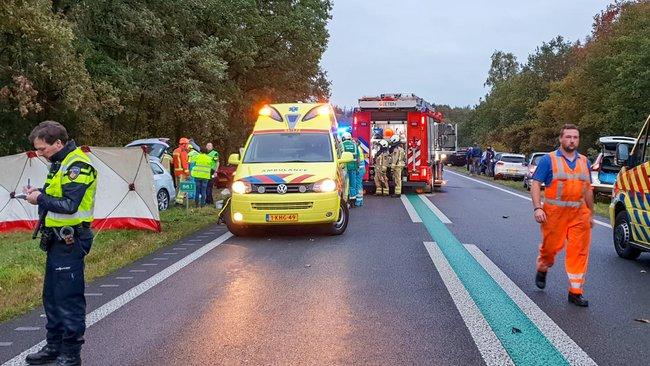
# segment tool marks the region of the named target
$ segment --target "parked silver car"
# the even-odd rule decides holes
[[[536,170],[539,161],[542,157],[549,153],[543,152],[533,152],[530,156],[527,166],[528,170],[524,178],[523,184],[525,189],[530,190],[531,186],[532,177]],[[544,185],[542,182],[542,186]]]
[[[166,210],[169,206],[170,202],[174,201],[176,194],[173,178],[167,170],[163,168],[163,167],[159,160],[155,158],[150,158],[150,164],[154,178],[154,187],[158,203],[159,210]]]

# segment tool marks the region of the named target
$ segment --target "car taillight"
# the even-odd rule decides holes
[[[495,164],[501,166],[504,165],[505,165],[505,163],[500,161]]]

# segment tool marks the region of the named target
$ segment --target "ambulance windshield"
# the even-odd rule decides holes
[[[306,162],[333,162],[333,156],[329,133],[272,133],[270,134],[254,134],[245,154],[243,163],[267,163]]]

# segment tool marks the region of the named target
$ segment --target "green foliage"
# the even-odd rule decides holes
[[[212,0],[56,1],[31,0],[2,2],[0,9],[0,116],[3,125],[0,152],[4,154],[26,148],[25,136],[36,123],[46,118],[58,119],[71,129],[72,135],[84,144],[119,145],[139,137],[162,136],[176,140],[182,136],[194,137],[200,143],[214,141],[224,155],[240,146],[248,133],[260,104],[273,101],[325,99],[329,96],[329,83],[319,65],[329,37],[326,27],[333,5],[327,0],[274,1],[234,0]],[[16,145],[3,141],[19,141]]]
[[[603,135],[622,135],[635,136],[641,124],[650,111],[650,2],[639,1],[618,1],[596,16],[593,32],[584,44],[567,42],[560,36],[542,44],[519,70],[514,67],[514,56],[500,51],[495,52],[492,57],[492,64],[486,84],[492,87],[490,92],[474,109],[469,119],[469,125],[464,129],[474,141],[501,146],[510,151],[518,152],[547,151],[556,147],[556,137],[560,126],[566,123],[576,123],[581,129],[582,150],[586,151]]]

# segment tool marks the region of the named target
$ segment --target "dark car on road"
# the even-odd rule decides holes
[[[447,157],[447,164],[451,164],[453,166],[466,166],[467,164],[467,154],[470,148],[460,148],[460,149],[456,151],[452,154]]]

